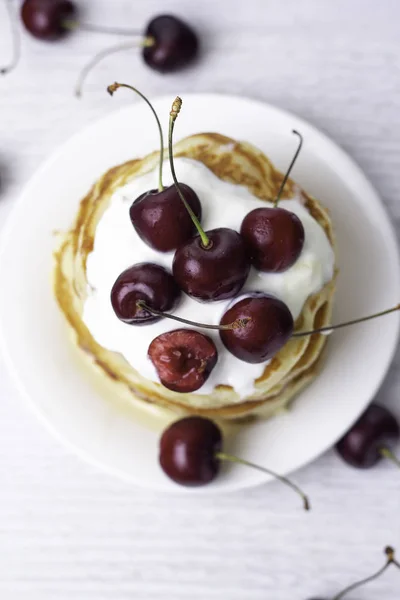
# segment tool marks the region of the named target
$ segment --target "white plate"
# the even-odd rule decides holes
[[[96,179],[111,166],[134,157],[143,155],[158,147],[157,131],[147,106],[139,101],[92,125],[66,143],[40,170],[25,189],[6,227],[0,262],[0,319],[6,359],[19,389],[57,436],[91,462],[122,478],[152,489],[181,490],[166,478],[158,467],[157,456],[159,433],[146,428],[128,412],[102,397],[73,359],[63,320],[52,295],[50,280],[52,266],[53,230],[68,228],[77,210],[79,201]],[[183,96],[183,109],[176,125],[176,139],[196,132],[215,131],[253,143],[267,153],[279,168],[286,169],[293,150],[293,127],[302,132],[305,142],[293,174],[298,183],[330,208],[337,231],[340,273],[334,318],[336,322],[364,315],[396,304],[399,300],[399,259],[394,232],[379,198],[360,170],[346,154],[316,129],[295,116],[256,101],[226,96],[189,94]],[[331,446],[361,413],[376,392],[389,366],[398,338],[399,316],[395,315],[336,332],[330,337],[327,361],[322,374],[298,399],[289,413],[269,421],[245,426],[229,445],[241,456],[285,474],[306,464]],[[237,466],[225,470],[212,485],[195,490],[200,493],[239,489],[264,482],[268,478],[253,470]],[[156,99],[155,106],[165,126],[173,97]]]

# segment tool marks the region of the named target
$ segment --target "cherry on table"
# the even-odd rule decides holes
[[[111,301],[115,314],[120,320],[133,325],[143,325],[157,321],[161,317],[150,312],[140,304],[142,302],[159,311],[169,311],[176,305],[180,295],[180,290],[171,274],[161,266],[153,263],[139,263],[122,272],[113,285],[111,292]]]
[[[161,15],[152,19],[149,23],[146,29],[145,36],[148,40],[153,40],[153,44],[146,45],[143,49],[143,56],[144,60],[148,66],[162,73],[165,73],[177,70],[189,64],[198,55],[199,44],[197,36],[193,29],[181,19],[171,15]]]
[[[112,95],[120,88],[127,88],[139,95],[147,104],[155,117],[159,133],[160,148],[158,176],[158,189],[152,189],[141,194],[132,204],[130,210],[130,218],[133,225],[140,238],[148,245],[157,251],[166,252],[176,249],[179,245],[187,241],[196,231],[196,227],[187,209],[181,200],[175,185],[164,187],[163,182],[163,168],[164,148],[163,133],[159,118],[153,106],[146,96],[133,86],[115,82],[106,89]],[[191,210],[200,223],[202,211],[200,200],[194,190],[184,183],[180,183],[179,185]]]
[[[350,429],[336,445],[336,449],[343,460],[352,466],[360,469],[371,468],[383,458],[390,458],[399,464],[399,462],[393,454],[390,447],[399,441],[400,435],[400,430],[398,422],[389,410],[384,407],[374,403],[372,403]]]
[[[216,478],[220,469],[221,461],[225,461],[243,465],[273,476],[296,492],[302,498],[304,509],[309,511],[310,507],[308,499],[302,491],[290,480],[268,469],[223,451],[223,437],[221,429],[210,419],[198,416],[190,416],[172,423],[163,433],[160,440],[159,459],[161,467],[168,477],[180,485],[189,486],[199,486],[207,484]]]
[[[247,214],[242,223],[240,232],[245,241],[252,264],[259,270],[267,272],[281,272],[286,270],[294,264],[300,255],[304,245],[305,235],[304,228],[299,217],[289,210],[278,207],[279,200],[294,164],[302,147],[302,136],[294,129],[293,132],[300,137],[299,145],[288,169],[283,179],[273,207],[260,207]]]
[[[190,26],[178,18],[170,15],[162,15],[154,18],[150,21],[144,34],[137,31],[121,30],[112,28],[96,27],[79,24],[80,28],[92,31],[100,31],[108,33],[117,33],[137,38],[135,42],[121,44],[105,49],[92,58],[81,71],[76,88],[76,95],[81,96],[83,85],[89,73],[105,58],[112,54],[141,45],[143,58],[147,65],[158,72],[165,73],[178,70],[186,66],[197,56],[199,44],[197,36]]]
[[[35,37],[41,40],[50,41],[59,39],[65,35],[69,30],[65,23],[71,19],[75,20],[77,16],[77,9],[75,4],[69,0],[24,0],[21,9],[21,18],[26,29]]]
[[[210,338],[196,331],[187,329],[177,329],[157,336],[151,343],[148,350],[148,354],[156,369],[161,382],[166,388],[179,393],[189,393],[198,390],[206,381],[217,362],[218,353],[214,343]]]
[[[235,356],[241,360],[251,363],[260,363],[270,359],[282,348],[292,335],[293,331],[293,317],[286,304],[274,296],[260,292],[252,292],[239,299],[235,299],[234,303],[224,314],[219,325],[224,325],[239,320],[247,320],[246,327],[222,330],[219,333],[222,341],[226,348]]]
[[[168,477],[180,485],[189,486],[197,486],[204,485],[214,480],[220,469],[221,462],[216,455],[222,448],[222,433],[219,427],[210,420],[200,417],[186,417],[175,422],[164,431],[161,438],[159,458],[161,467]]]

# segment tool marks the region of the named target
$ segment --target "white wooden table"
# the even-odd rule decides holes
[[[295,476],[310,495],[315,509],[306,516],[295,498],[276,483],[236,495],[197,499],[145,493],[97,472],[66,452],[43,429],[19,399],[0,359],[0,599],[7,600],[120,600],[143,599],[306,600],[316,595],[328,598],[353,579],[367,574],[383,562],[382,546],[390,543],[400,548],[400,474],[390,463],[368,472],[350,471],[331,451]],[[150,16],[165,11],[180,14],[197,26],[204,43],[203,61],[183,75],[161,76],[146,68],[135,50],[108,58],[90,78],[85,97],[79,102],[71,95],[79,68],[97,51],[119,39],[76,33],[65,42],[48,46],[23,35],[23,58],[18,71],[0,81],[0,167],[3,183],[0,199],[0,225],[4,222],[21,189],[45,157],[76,130],[132,98],[127,95],[111,102],[103,88],[114,80],[130,81],[151,95],[192,91],[221,91],[263,99],[297,113],[328,133],[358,161],[382,196],[400,232],[400,5],[398,0],[216,0],[136,0],[76,0],[85,8],[88,21],[142,28]],[[399,600],[400,573],[393,570],[383,579],[353,597],[363,600]],[[398,354],[379,397],[400,415],[400,358]],[[5,9],[0,3],[0,57],[7,62],[9,42]]]

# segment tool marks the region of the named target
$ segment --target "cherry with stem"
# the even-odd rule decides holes
[[[287,171],[282,181],[272,207],[260,207],[249,212],[243,220],[240,232],[246,244],[247,250],[253,265],[256,269],[266,272],[283,272],[292,266],[300,256],[304,245],[305,233],[302,222],[294,212],[277,206],[290,174],[303,145],[303,139],[299,131],[293,130],[293,134],[299,136],[299,144]]]
[[[255,469],[272,476],[295,491],[301,497],[305,511],[310,509],[310,503],[308,498],[300,488],[289,479],[269,469],[223,451],[223,437],[222,432],[218,425],[209,419],[198,416],[191,416],[179,420],[173,423],[163,432],[160,442],[160,449],[159,458],[161,467],[168,477],[180,485],[189,486],[200,486],[211,482],[218,475],[222,461],[243,465]]]
[[[178,247],[173,260],[173,271],[174,277],[183,291],[191,297],[204,301],[214,301],[235,297],[244,284],[250,271],[250,264],[244,242],[238,232],[228,228],[218,228],[205,232],[190,206],[175,173],[173,154],[173,137],[174,125],[182,105],[182,101],[178,96],[173,103],[170,113],[168,142],[170,167],[173,180],[180,198],[199,234]]]
[[[400,440],[400,427],[394,415],[385,407],[375,403],[371,403],[364,412],[340,440],[336,445],[337,452],[346,463],[356,468],[361,469],[371,468],[384,458],[390,460],[398,467],[400,467],[400,461],[390,448]]]
[[[159,15],[149,22],[145,31],[144,35],[133,31],[132,35],[140,35],[140,39],[134,43],[114,46],[99,53],[84,67],[79,77],[76,89],[76,95],[81,95],[83,85],[89,73],[105,58],[114,53],[135,47],[141,46],[143,59],[149,67],[161,73],[169,73],[185,67],[195,59],[198,53],[199,43],[196,33],[187,23],[172,15]],[[129,36],[129,31],[113,30],[118,33]],[[105,32],[112,33],[111,29],[105,28]],[[95,27],[91,26],[87,30],[95,30]]]
[[[365,317],[338,324],[306,331],[299,331],[293,332],[293,319],[289,310],[285,304],[276,297],[259,292],[251,292],[233,304],[224,314],[221,320],[221,325],[239,319],[249,318],[250,322],[242,329],[219,332],[221,339],[227,349],[239,359],[251,363],[261,363],[271,358],[292,338],[299,338],[316,334],[330,333],[335,330],[380,317],[399,310],[400,305]]]
[[[338,324],[306,331],[293,332],[293,318],[286,304],[274,296],[260,292],[250,292],[236,299],[233,305],[227,309],[218,325],[205,324],[181,318],[146,306],[142,298],[138,302],[141,309],[158,316],[166,317],[199,328],[219,330],[221,340],[227,349],[235,356],[244,362],[253,363],[262,363],[276,355],[289,339],[296,337],[302,337],[329,332],[386,315],[396,311],[400,309],[400,305],[365,317]],[[384,421],[383,431],[389,429],[394,435],[397,431],[395,426],[390,426]],[[385,449],[384,454],[388,455],[388,449]]]
[[[147,245],[160,252],[168,252],[174,250],[181,244],[191,238],[196,230],[191,218],[181,200],[174,184],[167,187],[163,186],[162,174],[164,159],[164,142],[162,128],[157,114],[151,102],[135,87],[125,84],[115,83],[106,88],[111,96],[119,87],[124,87],[138,94],[149,106],[156,120],[159,133],[160,146],[158,188],[146,191],[136,198],[130,207],[129,214],[133,227],[139,236]],[[201,217],[202,209],[199,198],[192,188],[182,182],[180,185],[187,197],[188,204],[199,221]]]
[[[81,87],[88,73],[104,58],[109,55],[129,48],[141,46],[143,59],[150,68],[163,73],[174,71],[188,65],[197,55],[199,45],[197,35],[189,25],[177,17],[170,15],[158,15],[149,22],[144,32],[117,27],[103,26],[82,22],[78,17],[78,12],[75,2],[68,0],[23,0],[21,8],[21,19],[26,30],[33,36],[42,41],[55,41],[61,39],[70,32],[77,30],[110,35],[128,36],[132,38],[139,38],[133,43],[115,46],[99,53],[83,70],[80,80],[79,87]],[[5,73],[9,72],[18,64],[20,53],[20,39],[15,16],[11,10],[11,0],[6,0],[11,19],[14,50],[12,62],[0,72]]]
[[[172,310],[179,300],[181,292],[173,278],[171,273],[159,265],[152,263],[137,263],[120,274],[114,283],[110,293],[111,305],[118,319],[130,325],[145,325],[159,320],[160,316],[143,309],[139,301],[145,302],[146,306],[153,307],[158,311],[165,311]]]

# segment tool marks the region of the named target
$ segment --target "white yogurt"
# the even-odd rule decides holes
[[[174,253],[159,253],[149,247],[139,238],[130,221],[129,210],[132,201],[145,191],[157,187],[158,169],[115,191],[109,207],[97,225],[93,251],[87,260],[88,297],[84,307],[83,320],[97,342],[105,348],[122,354],[129,363],[143,376],[153,381],[159,381],[156,371],[147,354],[149,344],[159,334],[181,327],[179,323],[166,319],[144,326],[132,326],[119,321],[115,315],[110,302],[110,291],[116,279],[123,270],[138,262],[155,262],[171,270]],[[286,303],[296,320],[307,298],[321,289],[334,275],[334,253],[323,229],[305,208],[300,195],[295,199],[281,201],[279,205],[295,213],[301,219],[305,232],[305,243],[300,257],[291,268],[282,273],[262,273],[252,269],[243,291],[255,290],[273,294]],[[201,163],[185,158],[176,158],[175,165],[179,180],[191,186],[199,196],[203,211],[202,224],[205,230],[221,227],[228,227],[239,231],[243,218],[252,209],[265,206],[264,202],[254,197],[246,188],[222,181]],[[231,355],[221,343],[218,332],[200,330],[214,340],[219,353],[218,362],[207,381],[197,393],[209,394],[217,384],[231,385],[243,398],[254,391],[254,380],[262,374],[265,364],[248,364]],[[182,294],[182,299],[174,314],[187,319],[210,324],[218,324],[223,313],[231,301],[201,303]],[[165,162],[164,185],[173,183]]]

